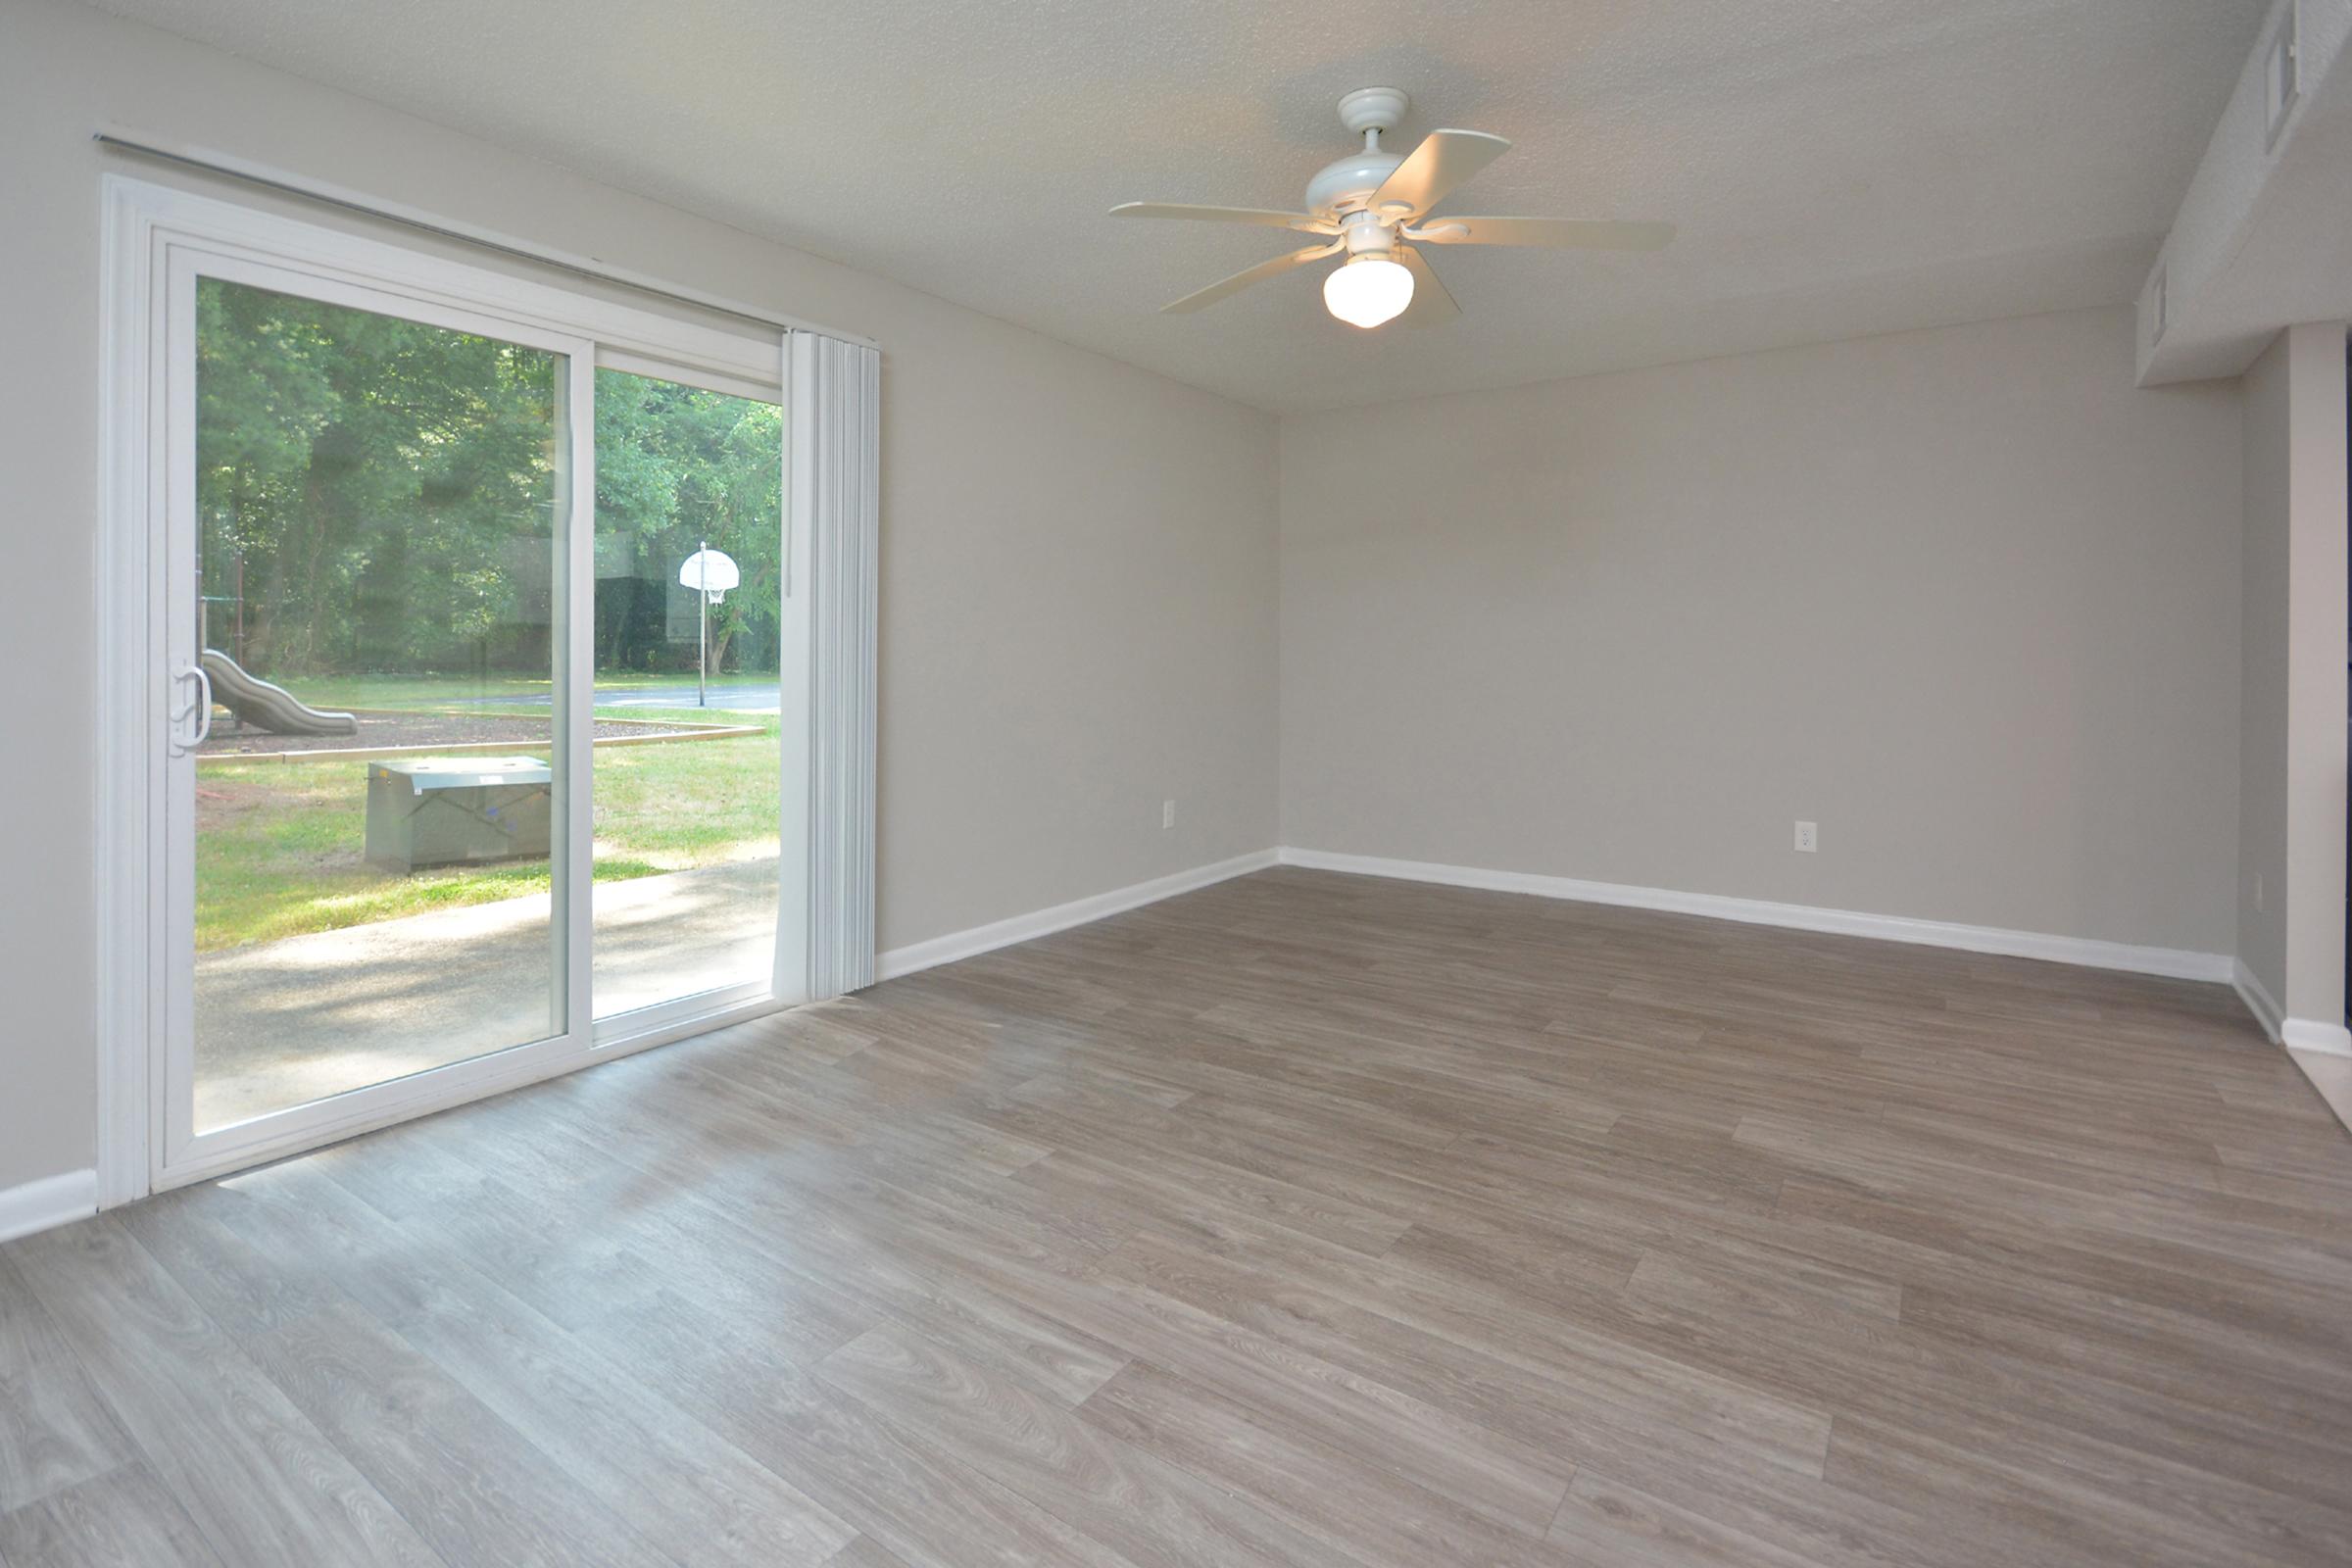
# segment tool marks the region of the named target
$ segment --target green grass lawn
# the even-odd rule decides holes
[[[553,688],[550,679],[495,674],[480,678],[444,675],[404,676],[394,675],[294,677],[278,682],[311,707],[331,710],[466,710],[483,700],[526,696],[547,697]],[[594,682],[599,689],[636,689],[693,684],[695,671],[674,672],[602,672]],[[737,685],[774,680],[773,671],[734,672],[710,675],[712,684]],[[496,703],[498,711],[513,711],[512,704]],[[615,716],[641,716],[635,710]]]
[[[197,771],[196,947],[201,952],[544,892],[551,886],[545,861],[432,869],[405,875],[372,867],[364,859],[366,765],[363,759],[209,763]],[[759,726],[760,734],[710,740],[597,747],[594,754],[595,879],[615,881],[773,855],[778,852],[779,722],[776,716],[691,710],[629,709],[599,716],[686,720],[717,718]],[[304,700],[360,706],[449,706],[429,682],[413,682],[406,702],[380,701],[386,685],[371,681],[367,688],[378,701],[314,696],[328,683],[305,683]],[[545,748],[516,747],[515,755],[546,755]]]

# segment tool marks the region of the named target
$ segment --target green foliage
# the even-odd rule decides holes
[[[614,370],[597,373],[597,528],[600,669],[644,669],[668,656],[680,669],[694,666],[691,641],[679,656],[667,647],[665,608],[678,565],[704,541],[734,558],[742,573],[741,586],[710,610],[715,670],[723,667],[731,645],[756,665],[773,666],[781,569],[782,411],[773,405]],[[623,586],[630,579],[646,586],[631,596]]]
[[[242,608],[245,657],[256,669],[294,673],[329,668],[479,667],[545,648],[548,572],[531,566],[550,558],[557,357],[504,343],[216,279],[199,281],[197,502],[203,521],[212,641]]]
[[[560,522],[561,355],[208,277],[197,285],[197,483],[210,644],[233,648],[257,673],[297,677],[378,672],[546,675],[551,666],[553,561]],[[614,669],[694,668],[694,647],[669,641],[666,612],[678,563],[705,537],[740,562],[745,584],[712,612],[714,647],[764,662],[774,655],[781,506],[781,413],[775,406],[613,371],[597,373],[599,664]]]

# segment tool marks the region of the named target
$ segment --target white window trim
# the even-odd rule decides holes
[[[455,219],[214,148],[114,125],[96,131],[94,141],[111,151],[179,167],[299,199],[307,205],[335,209],[461,245],[474,252],[502,254],[541,269],[581,277],[787,332],[807,332],[877,349],[875,340],[830,325],[633,270],[607,260],[585,256],[479,224]]]
[[[786,337],[713,327],[147,180],[104,175],[100,506],[95,634],[98,677],[97,1047],[99,1204],[110,1207],[154,1190],[163,1137],[155,1053],[166,1032],[164,967],[173,959],[162,888],[165,792],[160,610],[167,599],[158,522],[168,483],[162,340],[170,261],[176,248],[246,255],[405,296],[422,307],[489,314],[527,327],[594,341],[595,363],[787,404],[786,594],[816,596],[800,621],[809,638],[808,691],[783,693],[786,710],[805,695],[809,777],[786,780],[785,820],[806,804],[807,844],[809,896],[808,954],[779,953],[773,987],[741,987],[573,1028],[592,1032],[593,1053],[551,1054],[529,1046],[418,1075],[347,1119],[322,1118],[293,1146],[227,1150],[216,1164],[230,1169],[867,983],[873,978],[873,742],[878,352],[797,330]],[[856,372],[811,378],[799,398],[802,356]],[[219,1172],[189,1167],[174,1171],[174,1183]]]

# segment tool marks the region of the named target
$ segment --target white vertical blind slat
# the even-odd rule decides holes
[[[869,347],[804,331],[791,334],[794,531],[808,541],[811,605],[811,763],[808,997],[826,999],[872,985],[875,977],[875,810],[878,595],[879,352]]]

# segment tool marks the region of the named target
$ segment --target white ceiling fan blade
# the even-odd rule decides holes
[[[1477,173],[1512,145],[1506,139],[1480,132],[1444,128],[1432,131],[1375,192],[1367,205],[1370,211],[1388,217],[1416,217],[1431,210],[1451,190]]]
[[[1676,230],[1672,223],[1634,221],[1597,221],[1517,217],[1446,217],[1405,229],[1410,239],[1433,244],[1482,244],[1635,251],[1658,250],[1673,240]]]
[[[1247,223],[1313,233],[1333,234],[1338,232],[1337,225],[1325,222],[1308,215],[1252,209],[1181,204],[1134,202],[1120,205],[1110,210],[1111,216]]]
[[[1305,264],[1335,254],[1344,248],[1344,242],[1336,240],[1330,244],[1310,247],[1270,259],[1162,307],[1162,314],[1185,314],[1200,310],[1258,282],[1277,276]]]
[[[1397,258],[1414,276],[1413,299],[1396,320],[1405,325],[1430,325],[1451,319],[1460,314],[1458,305],[1425,260],[1412,247],[1399,245],[1396,249]]]

